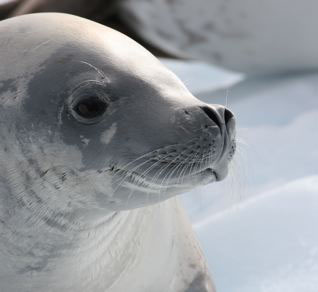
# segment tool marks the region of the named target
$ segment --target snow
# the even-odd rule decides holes
[[[205,251],[219,291],[270,292],[294,291],[317,292],[318,284],[318,243],[315,224],[318,218],[317,210],[318,206],[318,176],[312,176],[293,181],[282,186],[275,188],[236,206],[228,209],[214,218],[210,218],[195,225]]]
[[[238,129],[239,150],[230,175],[224,182],[203,187],[183,196],[184,202],[205,253],[218,292],[300,292],[318,292],[318,235],[317,231],[318,213],[318,79],[318,73],[250,78],[204,65],[173,62],[165,62],[188,86],[192,92],[205,102],[227,104],[237,117]]]

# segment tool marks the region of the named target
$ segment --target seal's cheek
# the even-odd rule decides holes
[[[111,143],[114,138],[114,137],[117,132],[117,123],[115,122],[111,124],[111,126],[104,131],[103,131],[101,135],[100,140],[103,144],[108,145]]]

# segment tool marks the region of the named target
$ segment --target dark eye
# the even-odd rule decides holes
[[[106,113],[111,101],[108,97],[107,88],[104,83],[88,80],[90,81],[84,82],[74,89],[69,98],[67,102],[68,104],[69,113],[72,115],[75,120],[81,123],[86,124],[95,124],[103,120],[106,115]]]
[[[91,96],[93,97],[86,97],[77,102],[73,108],[74,111],[81,117],[85,119],[95,119],[103,115],[107,109],[108,105],[105,101],[96,96]]]

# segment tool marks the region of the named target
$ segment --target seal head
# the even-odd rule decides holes
[[[196,186],[223,179],[227,173],[228,165],[235,151],[235,121],[232,113],[223,106],[205,104],[193,96],[176,76],[162,65],[155,57],[137,43],[120,33],[109,28],[87,21],[77,17],[60,15],[58,23],[52,14],[22,16],[8,21],[0,28],[0,32],[9,28],[14,38],[8,39],[8,43],[1,45],[5,66],[0,69],[3,76],[9,76],[0,83],[1,107],[2,120],[13,121],[2,131],[7,137],[6,141],[17,141],[14,151],[5,145],[8,157],[20,152],[22,164],[29,169],[28,175],[38,182],[58,180],[62,187],[72,190],[77,183],[76,201],[89,205],[108,208],[115,210],[129,209],[154,203],[191,189]],[[15,67],[15,61],[21,57],[21,49],[25,56]],[[43,30],[41,23],[45,20],[48,29]],[[24,178],[25,185],[32,179]],[[10,21],[15,21],[15,26],[10,26]],[[13,48],[9,54],[9,45]]]
[[[127,37],[109,28],[74,16],[59,14],[35,14],[10,19],[0,23],[0,77],[0,234],[0,291],[78,291],[111,292],[126,291],[139,292],[214,291],[205,263],[189,224],[176,200],[169,198],[197,186],[223,179],[235,150],[235,121],[232,113],[222,106],[205,104],[193,96],[176,76],[168,70],[145,49]],[[124,212],[117,211],[135,209]]]

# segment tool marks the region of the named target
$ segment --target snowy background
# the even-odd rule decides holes
[[[249,78],[199,63],[186,63],[164,60],[165,64],[179,76],[196,96],[208,103],[226,104],[236,114],[238,130],[239,149],[229,177],[223,182],[203,187],[183,196],[183,200],[204,250],[218,292],[318,292],[318,172],[318,73],[296,75]]]

